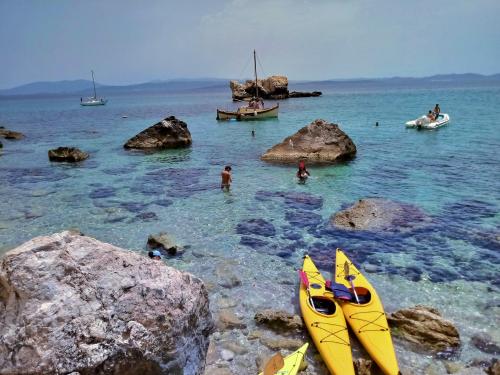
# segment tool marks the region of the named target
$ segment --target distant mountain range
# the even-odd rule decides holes
[[[475,84],[482,85],[486,83],[500,84],[500,74],[486,75],[468,73],[466,74],[445,74],[419,78],[405,77],[377,78],[337,79],[318,81],[292,81],[290,86],[315,85],[319,87],[327,85],[335,85],[341,87],[351,86],[355,87],[360,85],[365,86],[381,85],[396,86],[416,85],[432,87],[442,85],[446,86],[464,84],[468,85]],[[127,85],[107,85],[96,83],[98,94],[103,96],[113,94],[140,92],[172,92],[228,88],[229,79],[211,78],[202,78],[198,79],[179,79],[163,81],[157,80],[144,83]],[[93,93],[92,80],[75,80],[36,82],[23,85],[8,89],[0,90],[0,96],[58,95],[91,96]]]

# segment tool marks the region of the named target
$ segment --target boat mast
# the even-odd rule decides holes
[[[257,77],[256,60],[256,53],[255,48],[253,52],[254,56],[254,70],[255,82],[255,86],[256,98],[258,98],[258,82]]]
[[[93,70],[91,70],[93,83],[94,93],[94,99],[96,99],[97,98],[96,93],[95,82],[94,78],[94,74]]]

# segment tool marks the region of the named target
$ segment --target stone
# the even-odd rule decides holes
[[[261,338],[263,334],[263,332],[258,330],[255,330],[248,333],[247,338],[249,340],[253,340]]]
[[[190,274],[168,267],[163,263],[74,232],[65,231],[48,236],[35,238],[8,252],[2,257],[0,265],[0,354],[1,374],[47,374],[51,373],[110,374],[203,374],[205,357],[213,324],[209,307],[208,294],[201,280]]]
[[[458,373],[464,369],[464,365],[460,363],[456,362],[445,361],[444,364],[447,374],[454,374]]]
[[[254,318],[257,324],[263,325],[282,334],[293,333],[297,333],[303,331],[304,327],[303,322],[300,316],[293,314],[288,313],[284,311],[276,310],[266,309],[255,314]]]
[[[192,139],[186,123],[177,119],[173,116],[170,116],[146,129],[130,139],[125,143],[124,148],[129,149],[154,150],[160,149],[181,148],[188,147],[192,144]]]
[[[246,328],[246,324],[236,315],[232,309],[220,309],[219,314],[218,329],[222,331],[222,330],[235,329],[242,329]]]
[[[286,138],[280,143],[267,150],[261,157],[262,160],[271,162],[284,163],[296,163],[303,159],[308,164],[319,164],[330,163],[352,159],[356,153],[356,147],[352,140],[340,129],[338,125],[330,123],[324,120],[319,119],[306,126],[293,135]]]
[[[500,355],[500,348],[497,343],[495,343],[493,338],[489,334],[485,333],[476,334],[471,337],[471,344],[480,350],[486,353],[496,355]]]
[[[11,140],[19,140],[24,138],[25,137],[24,134],[23,134],[19,132],[13,131],[3,128],[1,128],[0,131],[0,137]]]
[[[48,151],[48,157],[50,161],[59,162],[69,162],[71,163],[83,161],[89,157],[89,154],[80,150],[80,149],[72,147],[59,147],[56,149],[52,149]]]
[[[222,343],[222,347],[238,355],[243,355],[247,353],[248,353],[248,349],[241,345],[237,343],[229,341],[227,341]]]
[[[424,212],[417,207],[409,204],[397,202],[380,198],[365,198],[358,201],[346,209],[338,212],[331,217],[331,224],[336,227],[347,230],[366,230],[370,231],[387,230],[408,230],[430,224],[431,220]]]
[[[495,358],[492,361],[492,363],[488,368],[486,371],[488,375],[500,375],[500,360],[499,360]]]
[[[232,361],[234,358],[234,353],[231,351],[226,349],[222,349],[224,350],[221,350],[221,358],[225,361]]]
[[[460,347],[461,343],[458,331],[450,321],[443,319],[439,311],[431,307],[420,305],[403,309],[388,315],[388,322],[394,335],[402,338],[410,342],[419,348],[428,352],[436,354],[443,352],[455,351]]]
[[[149,248],[156,249],[160,249],[164,251],[170,255],[174,255],[182,253],[183,251],[182,247],[178,246],[168,234],[164,232],[161,232],[157,234],[152,234],[148,236],[147,244]]]
[[[287,76],[276,75],[263,79],[257,79],[258,96],[264,99],[280,100],[289,98],[308,97],[313,97],[320,96],[322,93],[318,91],[310,92],[298,92],[294,91],[289,94],[288,85],[288,80]],[[248,80],[244,83],[241,83],[235,80],[230,80],[230,88],[232,92],[232,98],[236,101],[247,100],[256,95],[256,89],[255,80]]]
[[[233,288],[241,285],[241,281],[238,277],[234,272],[231,264],[225,262],[219,264],[216,268],[215,273],[217,281],[219,285],[225,288]]]
[[[260,342],[264,345],[271,349],[276,351],[282,349],[286,349],[295,351],[303,344],[302,340],[289,338],[278,338],[264,337],[264,336],[260,338]]]
[[[373,363],[372,360],[360,358],[359,358],[354,361],[353,362],[356,375],[372,375],[372,367]]]

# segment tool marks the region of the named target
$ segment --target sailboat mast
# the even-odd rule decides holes
[[[94,92],[94,96],[95,100],[97,98],[96,93],[95,82],[94,78],[94,74],[93,70],[91,70],[93,83]]]
[[[254,69],[255,83],[256,97],[258,97],[258,82],[257,77],[256,60],[256,52],[255,50],[253,51],[254,57]]]

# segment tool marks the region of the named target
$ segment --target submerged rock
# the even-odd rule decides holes
[[[207,292],[201,280],[191,275],[166,266],[165,264],[76,233],[67,231],[48,236],[35,238],[4,255],[0,268],[0,354],[1,372],[11,374],[46,374],[50,373],[111,374],[202,374],[204,366],[212,323]]]
[[[409,229],[429,224],[431,220],[424,212],[417,207],[409,204],[401,203],[379,198],[368,198],[361,199],[353,205],[348,208],[333,215],[330,222],[336,227],[343,229],[356,230],[368,230],[372,231],[381,230],[388,230]]]
[[[264,325],[282,334],[291,333],[289,332],[295,333],[303,331],[303,324],[302,320],[300,316],[288,313],[284,311],[280,311],[276,310],[266,309],[255,314],[254,318],[257,324]]]
[[[56,149],[52,149],[48,151],[48,157],[50,161],[61,162],[79,162],[84,160],[88,158],[89,154],[80,150],[80,149],[72,147],[60,147]]]
[[[308,92],[301,92],[293,91],[289,93],[289,98],[293,98],[310,97],[317,97],[322,95],[322,92],[318,91]]]
[[[130,139],[125,143],[124,148],[129,149],[137,149],[150,150],[187,147],[191,145],[192,139],[186,123],[177,119],[173,116],[171,116],[146,129]]]
[[[359,358],[353,361],[353,362],[356,375],[372,375],[372,371],[373,361],[368,359]]]
[[[11,140],[19,140],[23,138],[24,138],[24,134],[23,134],[19,132],[8,130],[3,127],[1,128],[0,129],[0,137]]]
[[[458,331],[450,321],[444,319],[438,310],[428,306],[417,305],[417,306],[400,310],[388,315],[388,322],[392,329],[393,334],[399,336],[425,350],[437,354],[445,352],[451,352],[459,348],[461,344]]]
[[[164,232],[159,232],[161,233],[149,235],[147,242],[147,244],[150,248],[157,249],[159,248],[162,249],[171,255],[175,255],[182,252],[182,248],[176,244],[173,240],[168,234]]]
[[[486,353],[496,355],[500,355],[500,347],[489,334],[485,333],[481,334],[476,334],[471,337],[471,343],[478,349]]]
[[[262,160],[274,162],[289,163],[294,163],[304,159],[308,164],[329,163],[352,159],[356,153],[356,147],[351,139],[337,125],[318,119],[291,136],[286,138],[280,143],[265,152],[261,157]]]

